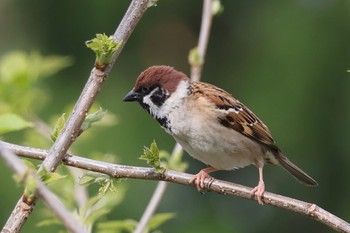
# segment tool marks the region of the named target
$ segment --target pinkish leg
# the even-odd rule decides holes
[[[198,191],[200,191],[205,187],[204,183],[205,179],[209,178],[213,178],[208,174],[210,173],[219,170],[212,167],[208,167],[206,168],[201,170],[200,172],[193,176],[189,182],[190,183],[192,183],[196,185]]]
[[[256,187],[252,189],[251,193],[256,195],[257,196],[257,200],[260,205],[263,205],[262,197],[265,191],[265,185],[263,179],[263,167],[258,167],[259,175],[259,182],[257,186]]]

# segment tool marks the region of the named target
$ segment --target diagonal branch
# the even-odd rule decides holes
[[[87,113],[92,105],[110,71],[126,42],[142,16],[148,7],[148,0],[133,0],[130,5],[119,26],[113,35],[116,43],[122,42],[121,46],[116,51],[113,55],[111,63],[102,70],[102,69],[93,68],[86,84],[77,102],[62,131],[49,151],[40,169],[46,169],[47,171],[54,172],[66,154],[69,148],[79,135],[80,133],[81,126],[85,118]],[[4,228],[8,229],[12,232],[18,232],[24,224],[27,218],[32,211],[36,201],[35,197],[31,203],[26,203],[24,199],[20,198],[10,217],[7,221]],[[24,209],[19,208],[22,205],[28,205],[28,208]],[[14,225],[12,224],[15,220],[18,225]],[[15,210],[23,210],[18,212]],[[10,224],[13,228],[9,228]]]
[[[152,168],[130,166],[114,164],[99,161],[73,155],[67,154],[63,161],[64,164],[70,166],[105,174],[115,178],[128,178],[150,180],[159,180],[190,186],[189,181],[194,175],[171,170],[167,170],[163,173],[158,173]],[[264,200],[264,203],[298,213],[309,217],[340,232],[350,232],[350,224],[342,219],[323,209],[315,204],[309,203],[284,196],[268,192],[265,192],[263,196]],[[251,200],[255,200],[255,196],[251,195],[252,188],[228,182],[214,179],[216,180],[205,181],[206,189],[221,194],[235,196]],[[48,151],[40,149],[25,147],[13,144],[3,142],[6,146],[16,154],[23,157],[42,160],[47,156]]]

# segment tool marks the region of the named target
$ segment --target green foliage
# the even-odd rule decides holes
[[[116,179],[114,179],[107,175],[95,172],[87,172],[80,178],[79,183],[80,185],[84,185],[86,186],[90,185],[94,183],[98,183],[100,186],[99,193],[102,194],[107,193],[107,191],[116,192],[116,187],[115,185]]]
[[[171,219],[172,219],[177,215],[173,213],[160,213],[153,215],[148,224],[149,231],[157,229],[158,227]]]
[[[44,166],[40,166],[40,168],[38,170],[37,174],[40,178],[45,184],[49,184],[56,181],[67,177],[66,175],[62,175],[57,172],[51,172],[47,170]]]
[[[193,66],[199,66],[203,64],[203,62],[204,62],[199,53],[198,47],[194,47],[196,48],[191,49],[189,53],[188,60],[190,65]]]
[[[92,125],[93,124],[102,120],[105,115],[107,114],[107,110],[103,110],[101,107],[100,109],[92,113],[87,115],[81,127],[81,130],[84,131],[90,128]]]
[[[29,202],[30,204],[36,197],[36,192],[38,184],[36,180],[33,175],[29,172],[28,173],[25,179],[25,185],[24,194],[23,194]]]
[[[91,197],[85,204],[85,205],[78,210],[78,215],[82,222],[86,225],[92,227],[93,225],[98,219],[107,214],[117,205],[124,199],[125,189],[120,184],[117,189],[114,183],[116,180],[106,175],[94,172],[86,172],[82,177],[79,182],[79,184],[87,186],[96,183],[100,185],[99,191],[97,195]]]
[[[131,219],[127,219],[125,220],[118,220],[105,222],[99,223],[97,225],[97,232],[102,233],[117,233],[128,232],[132,233],[134,229],[135,229],[137,225],[137,221]]]
[[[157,6],[157,4],[158,0],[149,0],[147,4],[147,7]]]
[[[222,5],[220,0],[213,0],[212,3],[212,15],[218,15],[222,13],[224,9],[223,5]]]
[[[183,152],[182,150],[178,153],[170,156],[169,152],[163,150],[161,151],[160,152],[155,141],[154,140],[148,149],[148,147],[144,147],[144,154],[140,156],[140,159],[145,160],[146,160],[149,165],[155,168],[158,173],[164,172],[165,168],[171,169],[179,171],[184,171],[187,169],[188,165],[187,163],[182,161]]]
[[[125,219],[127,220],[122,220],[110,221],[99,223],[97,225],[97,232],[102,233],[117,233],[126,232],[133,233],[138,224],[138,222],[134,220],[130,219]],[[163,224],[169,220],[175,217],[175,213],[158,213],[160,214],[155,214],[150,220],[147,226],[145,233],[152,232],[158,228]]]
[[[21,117],[16,114],[10,113],[3,113],[5,114],[0,114],[0,135],[6,133],[10,132],[24,129],[30,127],[34,126],[33,125],[32,123],[25,120]]]
[[[162,167],[161,166],[159,154],[159,150],[155,141],[154,140],[148,149],[148,147],[144,147],[144,151],[143,155],[141,155],[139,159],[144,160],[146,160],[147,164],[151,166],[155,169],[157,173],[161,173],[164,172],[164,168]]]
[[[38,185],[36,180],[33,174],[35,174],[35,165],[27,160],[22,160],[22,162],[26,165],[27,169],[23,174],[22,176],[16,175],[13,176],[13,177],[17,184],[24,184],[24,195],[29,203],[33,201],[35,199],[36,195],[36,190]]]
[[[0,58],[0,112],[9,112],[30,114],[42,106],[47,98],[47,94],[43,90],[43,88],[37,86],[38,81],[51,76],[66,67],[70,66],[72,63],[72,58],[65,56],[44,56],[37,52],[26,53],[22,51],[15,51],[7,53]]]
[[[176,154],[170,155],[169,152],[165,151],[161,150],[163,151],[160,151],[159,156],[160,157],[162,166],[167,168],[170,169],[178,171],[185,171],[188,167],[188,163],[182,161],[183,153],[184,155],[183,150],[182,150]]]
[[[60,225],[61,223],[59,219],[55,218],[47,218],[49,219],[45,219],[41,221],[36,224],[37,227],[46,227],[46,226],[48,227],[52,225]]]
[[[112,56],[117,49],[121,46],[122,42],[118,43],[115,42],[113,36],[108,37],[107,35],[103,34],[96,34],[96,36],[94,39],[90,40],[85,43],[87,47],[91,49],[96,55],[96,64],[99,66],[108,65],[111,61]]]
[[[65,113],[63,113],[57,120],[56,125],[55,123],[54,129],[50,136],[51,140],[54,142],[55,142],[58,136],[62,130],[66,122]]]

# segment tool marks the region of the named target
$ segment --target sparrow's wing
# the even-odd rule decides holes
[[[231,95],[225,91],[217,87],[210,84],[199,82],[194,82],[192,92],[194,95],[203,96],[207,98],[214,103],[218,111],[222,113],[218,120],[222,125],[228,128],[231,128],[250,138],[271,148],[272,149],[278,150],[269,130],[265,124],[251,111],[247,107],[237,100]]]

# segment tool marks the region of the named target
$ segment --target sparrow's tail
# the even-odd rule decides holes
[[[306,185],[315,186],[319,185],[318,184],[317,181],[316,181],[306,173],[294,164],[284,155],[280,152],[275,157],[278,161],[280,165],[294,176],[297,180]]]

